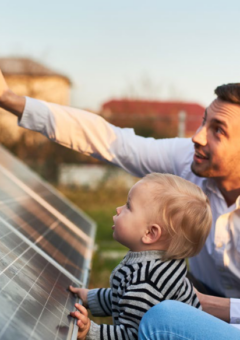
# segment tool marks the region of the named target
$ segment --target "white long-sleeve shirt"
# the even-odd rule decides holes
[[[211,232],[200,254],[190,259],[190,269],[195,277],[216,291],[228,297],[240,298],[240,212],[239,208],[240,196],[232,206],[228,207],[222,195],[212,179],[198,177],[192,173],[191,166],[194,150],[191,139],[179,138],[156,140],[152,138],[146,138],[135,135],[134,129],[122,129],[109,124],[100,116],[81,110],[49,103],[27,98],[24,112],[19,125],[26,128],[40,132],[52,140],[65,146],[111,163],[121,167],[131,174],[141,177],[150,172],[172,173],[188,180],[200,186],[207,195],[210,201],[213,217]]]

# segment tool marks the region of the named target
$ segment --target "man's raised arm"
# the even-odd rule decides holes
[[[116,165],[136,176],[141,177],[150,172],[157,172],[172,173],[179,175],[184,172],[185,166],[189,167],[189,159],[192,159],[192,144],[190,139],[174,139],[156,140],[152,138],[146,138],[135,135],[134,130],[127,128],[120,128],[108,123],[99,115],[79,109],[43,101],[27,97],[18,96],[10,90],[0,71],[0,107],[14,114],[19,118],[18,122],[19,126],[30,130],[39,132],[51,140],[64,146],[75,150],[79,152]]]
[[[0,108],[2,108],[14,114],[15,115],[19,118],[21,118],[25,105],[25,97],[19,96],[10,90],[3,76],[1,70],[0,73]]]

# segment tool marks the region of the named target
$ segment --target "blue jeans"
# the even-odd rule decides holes
[[[164,301],[153,307],[145,314],[141,321],[139,329],[139,340],[219,340],[240,340],[240,330],[208,314],[186,304],[180,302],[168,300],[170,301]]]

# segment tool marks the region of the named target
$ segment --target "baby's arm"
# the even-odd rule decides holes
[[[116,325],[108,325],[104,324],[98,325],[91,320],[86,337],[86,340],[98,340],[102,339],[115,340],[123,338],[127,340],[138,339],[138,329],[141,318],[150,307],[163,300],[161,293],[159,293],[158,289],[159,288],[145,282],[141,282],[137,288],[135,284],[133,287],[129,286],[128,289],[119,300],[116,296],[112,297],[112,293],[111,289],[97,289],[89,290],[88,295],[88,304],[92,314],[100,316],[109,315],[111,311],[115,317],[117,317],[120,324]],[[80,320],[81,317],[79,312],[75,312],[70,314]],[[112,310],[109,305],[112,305],[112,299],[116,300]],[[75,307],[81,311],[78,307],[78,305]],[[82,331],[81,329],[79,335]]]
[[[75,304],[75,307],[79,310],[70,313],[71,316],[77,319],[77,326],[79,327],[78,331],[78,335],[77,340],[95,340],[106,339],[117,340],[123,337],[124,339],[128,340],[137,339],[138,327],[136,327],[136,322],[135,318],[127,317],[126,323],[124,324],[114,326],[110,325],[102,324],[103,325],[98,325],[89,319],[87,310],[83,306],[79,304]],[[122,316],[124,319],[125,317],[123,314]]]
[[[69,290],[77,295],[82,301],[85,306],[89,307],[93,315],[98,316],[107,316],[111,315],[112,310],[111,309],[111,288],[104,289],[106,288],[87,290],[89,289],[75,288],[70,285]],[[78,333],[78,340],[84,340],[86,339],[91,340],[95,340],[100,339],[100,332],[101,327],[93,322],[92,323],[88,317],[88,313],[85,307],[78,303],[74,305],[78,311],[70,312],[70,315],[75,318],[78,319],[77,324],[79,328]]]

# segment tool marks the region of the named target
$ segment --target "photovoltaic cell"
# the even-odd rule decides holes
[[[94,223],[80,211],[71,205],[53,190],[22,164],[9,154],[1,146],[0,151],[0,292],[0,339],[70,339],[74,327],[72,318],[68,317],[69,311],[74,309],[75,297],[66,290],[70,284],[85,286],[87,280],[95,228]],[[30,183],[28,188],[28,178]]]

